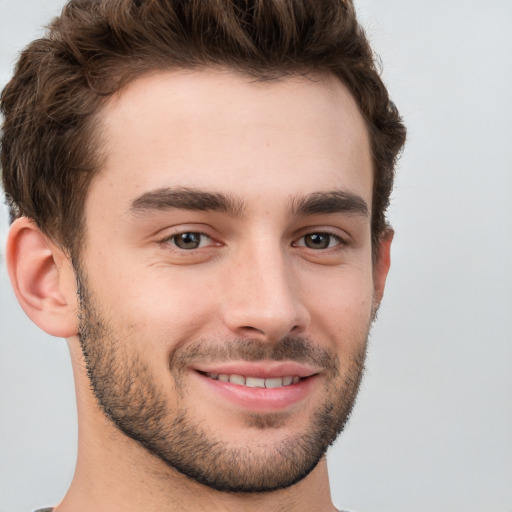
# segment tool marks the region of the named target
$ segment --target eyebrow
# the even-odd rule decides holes
[[[245,211],[245,205],[242,199],[216,192],[209,192],[193,188],[183,188],[162,188],[147,192],[139,196],[131,203],[130,210],[134,215],[147,214],[157,211],[163,211],[171,209],[181,209],[193,211],[215,211],[228,214],[235,217],[242,217]],[[317,192],[303,196],[296,196],[290,202],[288,210],[291,216],[308,216],[322,214],[344,213],[368,216],[369,209],[367,204],[359,195],[344,191],[332,191],[330,192]]]
[[[366,201],[356,194],[344,191],[334,191],[330,192],[316,192],[303,197],[296,197],[292,199],[290,206],[291,214],[295,216],[307,216],[321,214],[344,213],[361,215],[367,217],[369,214],[369,209]]]
[[[171,209],[179,209],[201,211],[215,211],[228,214],[234,216],[242,216],[244,210],[244,206],[242,201],[236,198],[220,193],[202,191],[204,190],[185,188],[160,188],[143,194],[135,199],[131,204],[130,209],[131,213],[136,214],[144,214],[159,211],[163,211]]]

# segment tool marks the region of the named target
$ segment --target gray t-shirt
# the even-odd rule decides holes
[[[53,508],[41,508],[43,509],[39,509],[33,512],[52,512],[53,510]],[[338,512],[350,512],[348,511],[338,510],[340,511]]]
[[[43,509],[39,509],[33,512],[52,512],[53,510],[53,508],[41,508]],[[338,512],[350,512],[348,511],[338,510],[340,511]]]

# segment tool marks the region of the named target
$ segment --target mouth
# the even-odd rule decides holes
[[[239,363],[210,364],[216,367],[195,367],[191,375],[196,375],[200,384],[208,390],[210,398],[215,402],[219,398],[223,404],[226,400],[231,405],[246,411],[271,412],[283,411],[308,399],[315,390],[320,376],[317,369],[291,362],[285,363]]]

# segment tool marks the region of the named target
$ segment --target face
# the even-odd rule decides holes
[[[86,231],[78,271],[81,301],[80,338],[93,389],[100,406],[122,433],[137,441],[154,455],[155,464],[165,464],[202,483],[220,490],[245,492],[266,491],[292,485],[312,471],[346,422],[354,401],[363,369],[367,337],[375,309],[375,289],[370,230],[372,173],[368,135],[354,101],[341,83],[329,78],[289,78],[260,84],[226,71],[198,71],[159,74],[136,81],[105,107],[100,119],[105,140],[105,166],[92,183],[86,201]]]

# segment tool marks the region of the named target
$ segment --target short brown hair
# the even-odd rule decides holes
[[[259,80],[275,79],[286,76],[321,72],[335,75],[348,87],[366,121],[370,137],[374,168],[372,239],[375,248],[386,227],[385,215],[393,183],[396,158],[405,141],[405,129],[380,77],[368,42],[356,19],[352,0],[72,0],[64,8],[60,17],[54,19],[44,37],[31,43],[22,53],[12,79],[2,92],[0,105],[4,120],[1,149],[4,188],[12,219],[23,216],[33,219],[41,229],[73,254],[77,249],[83,229],[84,202],[90,181],[101,167],[99,131],[94,129],[96,116],[106,100],[133,79],[153,71],[184,68],[227,67]]]

